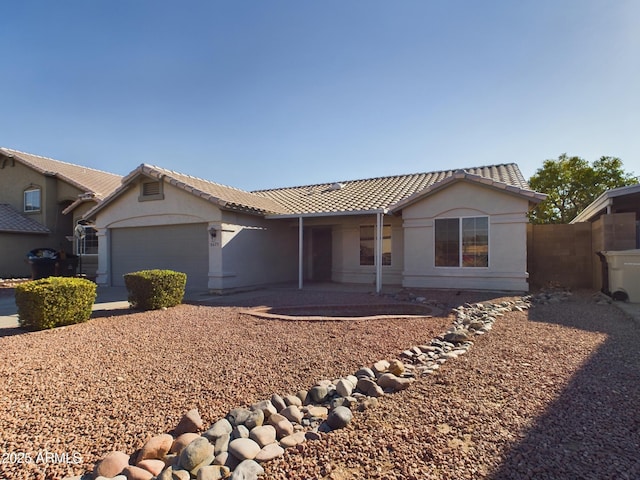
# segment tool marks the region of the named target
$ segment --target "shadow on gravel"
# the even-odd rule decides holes
[[[142,313],[142,310],[137,310],[129,308],[123,308],[121,309],[113,309],[95,310],[92,312],[91,319],[111,317],[117,317],[135,314],[138,313]]]
[[[200,299],[193,297],[186,299],[184,303],[203,306],[238,307],[245,308],[268,307],[296,307],[310,305],[351,305],[355,304],[386,305],[397,303],[401,305],[412,302],[410,298],[402,292],[377,294],[365,291],[360,288],[350,290],[350,286],[336,285],[328,291],[325,284],[318,287],[311,285],[302,290],[270,288],[246,292],[240,292],[226,295],[205,297]],[[451,308],[456,307],[466,302],[472,303],[490,301],[504,295],[493,292],[476,292],[441,290],[435,291],[411,289],[413,298],[421,296],[428,300],[435,300],[444,307],[443,314],[448,315]]]
[[[0,338],[30,333],[30,331],[17,327],[13,327],[9,328],[0,328]]]
[[[640,473],[640,326],[613,306],[599,306],[592,302],[578,308],[571,302],[566,302],[566,309],[548,309],[543,306],[532,308],[529,312],[529,320],[557,324],[569,328],[608,334],[607,340],[588,360],[546,412],[540,417],[522,440],[507,453],[507,458],[496,473],[490,476],[491,480],[524,479],[640,479]],[[580,308],[601,310],[601,315],[580,315]],[[563,353],[549,344],[549,354],[561,357]]]

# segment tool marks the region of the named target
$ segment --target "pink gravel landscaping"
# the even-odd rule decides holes
[[[440,316],[393,319],[322,321],[262,319],[241,312],[248,307],[390,303],[390,299],[366,294],[272,290],[221,299],[227,306],[182,305],[165,311],[139,312],[124,310],[81,324],[59,329],[0,337],[0,479],[57,479],[91,470],[95,462],[113,449],[132,453],[153,435],[170,431],[188,409],[197,408],[207,427],[235,407],[248,405],[277,393],[284,395],[311,387],[316,381],[347,375],[378,360],[396,358],[401,351],[434,338],[452,326],[450,308],[467,302],[503,300],[499,297],[478,293],[419,292],[423,296],[446,307]],[[447,362],[435,374],[417,379],[409,389],[383,397],[377,407],[355,414],[351,425],[289,450],[280,459],[264,464],[265,478],[274,479],[534,479],[640,479],[640,326],[612,305],[595,305],[589,292],[579,292],[566,301],[499,316],[489,334],[478,336],[467,354]],[[33,460],[40,452],[56,452],[58,461],[18,463],[16,454],[29,454]],[[65,453],[71,462],[59,462]]]

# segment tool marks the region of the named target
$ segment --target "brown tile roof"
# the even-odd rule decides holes
[[[122,177],[118,175],[82,166],[72,164],[49,158],[18,151],[2,147],[0,147],[0,153],[13,158],[41,173],[52,175],[72,185],[86,193],[92,193],[99,199],[104,197],[113,191],[120,185]]]
[[[293,216],[309,214],[346,214],[401,207],[405,201],[411,201],[423,193],[427,194],[437,187],[462,178],[487,185],[536,200],[536,192],[531,192],[517,165],[508,164],[444,171],[345,181],[332,184],[322,184],[248,192],[152,165],[142,164],[122,179],[122,185],[86,214],[86,218],[92,217],[126,189],[132,181],[142,175],[152,178],[161,179],[174,186],[213,203],[224,209],[237,210],[260,215]]]
[[[199,178],[173,171],[164,169],[160,167],[142,164],[140,167],[143,173],[157,177],[164,175],[168,183],[178,187],[217,203],[221,203],[224,208],[246,210],[251,210],[262,213],[290,213],[278,203],[271,199],[242,190],[236,188],[223,185]]]
[[[19,233],[42,234],[46,234],[50,233],[49,229],[29,217],[23,215],[8,204],[0,204],[0,232]]]
[[[199,178],[151,165],[142,164],[122,179],[122,185],[113,192],[100,204],[95,207],[86,214],[87,218],[94,215],[122,192],[133,180],[141,175],[157,179],[161,179],[174,186],[213,203],[224,209],[239,210],[260,215],[269,214],[283,214],[290,213],[275,201],[252,193]]]
[[[368,211],[388,208],[454,175],[458,170],[442,171],[343,181],[333,183],[255,191],[251,193],[273,200],[280,204],[292,213],[301,214]],[[516,164],[505,164],[463,169],[465,173],[473,176],[485,178],[497,185],[514,188],[520,191],[530,191],[529,187]]]

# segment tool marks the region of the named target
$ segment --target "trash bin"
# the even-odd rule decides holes
[[[78,268],[79,256],[67,253],[59,255],[56,266],[56,275],[61,276],[67,277],[71,277],[76,276],[77,268]]]
[[[640,249],[633,250],[613,251],[608,251],[602,252],[607,258],[609,277],[609,289],[613,298],[627,300],[634,303],[640,303]]]
[[[49,248],[37,248],[28,252],[27,257],[28,261],[31,266],[32,280],[35,280],[52,276],[56,274],[56,264],[58,260],[58,253],[56,250]]]

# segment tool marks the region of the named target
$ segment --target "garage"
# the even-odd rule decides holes
[[[111,229],[111,282],[113,286],[124,286],[123,274],[146,269],[167,269],[187,273],[187,288],[198,289],[207,289],[208,281],[208,240],[207,225],[203,223],[144,227],[116,228]]]

